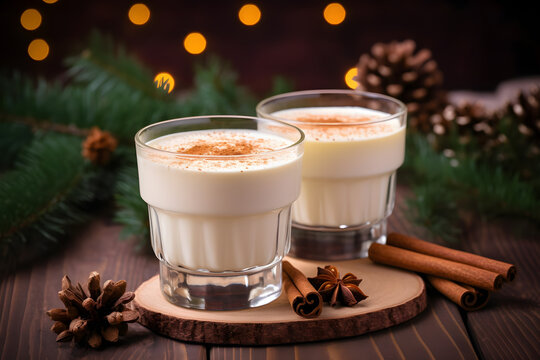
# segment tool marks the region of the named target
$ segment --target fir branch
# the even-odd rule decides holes
[[[7,172],[0,177],[0,254],[3,262],[13,255],[23,255],[24,249],[29,250],[28,244],[32,242],[34,250],[41,251],[49,247],[65,234],[68,226],[80,222],[86,218],[85,208],[95,197],[96,190],[93,186],[96,174],[92,171],[88,171],[80,153],[80,139],[59,135],[50,135],[44,138],[35,139],[21,155],[15,165],[14,169]]]
[[[6,121],[25,123],[31,123],[32,127],[47,130],[57,130],[64,126],[68,128],[89,129],[94,126],[110,132],[123,143],[132,143],[133,137],[137,130],[153,122],[167,119],[171,114],[182,115],[181,104],[166,102],[147,97],[143,94],[120,89],[111,90],[108,96],[103,96],[99,89],[93,89],[87,86],[66,85],[62,87],[57,83],[49,83],[42,81],[33,82],[17,74],[9,76],[0,77],[0,85],[3,89],[9,85],[13,85],[13,90],[0,100],[0,117]]]
[[[237,83],[237,74],[230,69],[229,65],[214,57],[210,57],[208,61],[203,65],[197,65],[195,68],[195,89],[186,100],[186,105],[190,107],[192,112],[202,115],[209,114],[225,114],[254,115],[256,102],[254,97],[250,94],[248,90]]]
[[[273,78],[272,83],[272,87],[270,91],[265,97],[270,97],[276,95],[294,91],[294,84],[291,80],[279,75]]]
[[[149,221],[147,204],[140,198],[139,189],[138,174],[136,165],[124,168],[120,173],[116,185],[115,196],[116,204],[120,207],[116,213],[115,220],[123,225],[121,236],[123,238],[133,237],[137,239],[140,248],[147,248],[149,245]]]
[[[402,172],[406,181],[411,185],[414,195],[407,200],[411,219],[431,232],[432,236],[447,241],[455,241],[462,231],[463,217],[472,214],[492,218],[503,216],[526,218],[540,224],[540,215],[536,209],[540,199],[540,193],[535,183],[521,180],[517,174],[505,170],[499,165],[495,165],[484,158],[470,156],[471,152],[460,149],[455,157],[449,158],[433,149],[428,140],[418,134],[409,134],[407,141],[407,156]]]
[[[87,86],[92,90],[98,90],[105,97],[109,92],[126,91],[131,91],[140,92],[149,97],[161,100],[171,100],[171,97],[167,97],[165,91],[157,89],[153,82],[152,75],[148,68],[145,68],[132,54],[128,54],[123,46],[114,43],[111,38],[96,31],[93,31],[90,36],[89,45],[85,48],[80,55],[67,58],[65,62],[69,67],[67,75],[73,79],[75,83]]]
[[[90,133],[89,129],[83,129],[79,128],[72,124],[67,125],[63,124],[55,123],[44,120],[38,120],[34,118],[29,117],[17,116],[6,114],[0,114],[0,117],[4,120],[11,123],[25,125],[35,132],[53,132],[57,133],[77,136],[81,137],[85,137]]]
[[[33,133],[28,127],[22,124],[2,122],[0,122],[0,155],[0,172],[10,169],[15,161],[16,161],[19,155],[33,139]]]
[[[463,233],[460,220],[457,201],[453,193],[449,191],[445,185],[434,182],[427,182],[410,186],[415,196],[406,199],[406,203],[410,211],[406,214],[410,221],[425,228],[432,237],[449,243],[456,242],[460,235]]]

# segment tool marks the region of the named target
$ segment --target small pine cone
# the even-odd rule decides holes
[[[462,143],[468,143],[473,139],[483,148],[493,143],[498,135],[496,118],[493,113],[489,113],[481,103],[475,103],[463,102],[458,104],[450,104],[446,106],[441,115],[443,128],[448,129],[453,128],[457,133]],[[440,135],[446,134],[447,130],[436,133]]]
[[[111,155],[117,147],[118,142],[109,132],[103,131],[96,127],[93,127],[84,141],[82,145],[82,155],[93,163],[99,165],[106,164],[110,159]]]
[[[531,87],[529,92],[521,91],[516,99],[512,102],[508,103],[500,116],[509,116],[518,121],[518,131],[527,139],[530,144],[529,155],[536,155],[540,154],[540,87],[536,85]]]
[[[357,66],[358,74],[356,79],[359,84],[359,89],[367,91],[385,94],[396,98],[402,101],[407,105],[409,116],[409,126],[423,132],[433,132],[433,126],[431,116],[440,112],[446,104],[446,96],[441,88],[443,80],[442,72],[438,68],[436,61],[432,59],[431,50],[423,49],[415,53],[416,45],[413,40],[406,40],[402,42],[395,41],[387,44],[378,43],[373,46],[370,54],[363,54],[360,58]]]
[[[102,288],[100,284],[100,275],[96,272],[91,272],[87,283],[88,295],[79,283],[75,287],[66,275],[62,280],[62,289],[58,294],[66,309],[51,309],[47,313],[55,323],[50,330],[57,334],[56,342],[73,340],[80,344],[86,344],[93,348],[101,347],[103,340],[110,342],[117,342],[120,336],[126,335],[129,323],[137,321],[139,317],[138,311],[126,309],[125,305],[132,301],[135,296],[133,292],[126,292],[126,282],[122,280],[115,282],[110,280],[106,281]]]

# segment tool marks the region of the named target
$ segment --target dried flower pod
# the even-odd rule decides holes
[[[57,334],[56,341],[68,341],[72,339],[77,343],[86,344],[94,349],[103,345],[103,340],[110,342],[117,342],[120,336],[125,335],[128,329],[128,323],[138,320],[139,315],[136,311],[125,309],[125,305],[134,299],[134,292],[126,292],[127,283],[123,280],[115,282],[108,279],[102,289],[100,285],[100,275],[96,272],[92,272],[87,281],[88,293],[78,283],[75,287],[66,275],[62,280],[62,289],[59,293],[59,297],[66,309],[51,309],[46,313],[55,322],[50,330]]]
[[[339,302],[347,306],[352,306],[368,297],[360,290],[358,286],[362,280],[357,278],[353,273],[347,273],[341,280],[339,277],[339,271],[335,266],[327,265],[324,269],[319,267],[317,276],[313,278],[308,278],[311,284],[315,287],[322,297],[324,302],[329,302],[331,306],[335,306]]]

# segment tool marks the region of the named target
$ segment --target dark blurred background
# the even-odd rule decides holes
[[[1,68],[18,69],[28,74],[54,78],[63,71],[62,59],[82,50],[91,31],[95,29],[114,38],[155,72],[167,71],[174,76],[177,88],[189,88],[192,84],[193,64],[214,54],[226,60],[239,75],[241,83],[261,94],[269,90],[273,76],[281,75],[291,80],[296,89],[323,88],[345,88],[344,75],[374,43],[412,38],[420,48],[429,48],[444,74],[446,89],[494,90],[497,84],[507,79],[540,73],[540,43],[538,35],[538,14],[529,1],[437,0],[392,1],[388,0],[339,1],[346,10],[346,19],[337,26],[328,24],[323,17],[323,10],[331,1],[307,0],[295,1],[197,1],[59,0],[52,5],[40,0],[4,1],[0,3],[0,31],[2,38]],[[207,39],[207,48],[201,55],[190,55],[183,47],[183,38],[193,30],[202,33]],[[248,2],[256,4],[262,12],[261,20],[254,26],[245,26],[238,20],[238,10]],[[34,61],[27,54],[28,44],[35,38],[45,39],[50,47],[49,55],[43,61]],[[137,2],[146,3],[151,13],[149,21],[143,25],[135,25],[128,19],[128,9]],[[20,23],[21,14],[30,7],[41,12],[42,22],[40,27],[32,31],[25,30]]]

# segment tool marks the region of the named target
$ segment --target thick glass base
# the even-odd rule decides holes
[[[197,309],[216,310],[237,310],[265,305],[278,298],[281,292],[282,269],[280,260],[267,266],[241,272],[224,272],[220,273],[196,271],[179,268],[174,268],[168,265],[164,261],[160,261],[160,283],[162,292],[167,300],[172,303],[180,306]]]
[[[362,226],[342,228],[316,227],[302,225],[293,222],[292,227],[292,240],[289,255],[300,258],[319,260],[344,260],[367,257],[370,245],[375,242],[385,244],[386,242],[387,227],[386,218],[377,223]]]

